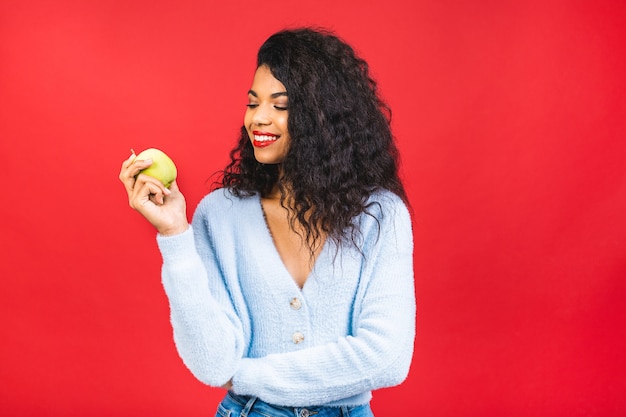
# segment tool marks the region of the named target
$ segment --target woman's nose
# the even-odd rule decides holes
[[[261,125],[266,125],[271,123],[271,119],[267,111],[263,106],[259,106],[254,113],[253,116],[252,120],[254,124]]]

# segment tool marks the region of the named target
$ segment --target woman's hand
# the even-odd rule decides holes
[[[152,177],[138,173],[152,164],[152,160],[137,160],[134,153],[122,163],[119,178],[128,193],[129,205],[146,218],[158,231],[162,235],[167,236],[184,232],[189,226],[186,214],[186,203],[183,195],[179,190],[175,180],[168,190],[160,181]]]

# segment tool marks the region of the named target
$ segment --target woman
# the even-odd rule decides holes
[[[175,344],[183,361],[201,382],[230,389],[218,409],[218,415],[315,416],[372,416],[369,405],[372,390],[401,383],[408,373],[413,348],[415,309],[412,257],[412,233],[405,192],[398,176],[397,156],[386,105],[381,101],[365,61],[356,56],[352,48],[330,32],[305,28],[275,33],[260,48],[240,138],[222,175],[221,186],[205,197],[196,210],[191,225],[187,222],[184,199],[175,182],[168,190],[159,181],[138,173],[152,163],[131,158],[123,162],[120,177],[128,192],[130,204],[158,228],[158,243],[163,259],[162,280],[170,305]]]

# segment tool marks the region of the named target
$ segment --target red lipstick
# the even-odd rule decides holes
[[[279,135],[267,132],[257,131],[253,131],[253,146],[260,148],[267,147],[275,142],[279,139]]]

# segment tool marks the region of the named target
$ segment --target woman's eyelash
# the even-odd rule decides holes
[[[274,105],[275,110],[284,111],[288,110],[288,107],[286,106],[282,106]],[[259,104],[253,103],[249,103],[245,106],[251,109],[255,108],[259,106]]]

